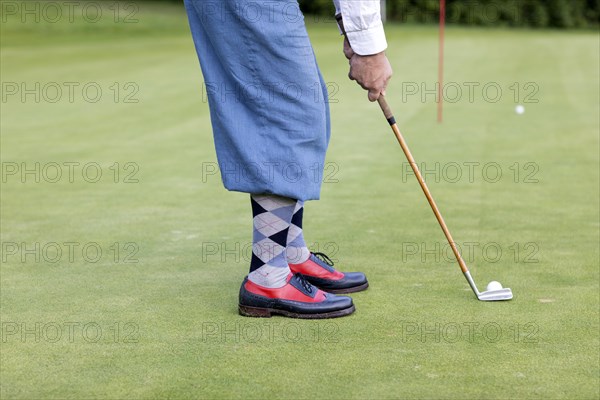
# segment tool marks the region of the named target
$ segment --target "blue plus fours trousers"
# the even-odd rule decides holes
[[[325,157],[330,135],[330,121],[327,89],[318,67],[297,0],[262,1],[240,0],[184,0],[192,34],[204,78],[204,90],[208,97],[215,145],[223,184],[229,190],[257,194],[274,194],[300,200],[319,199]]]

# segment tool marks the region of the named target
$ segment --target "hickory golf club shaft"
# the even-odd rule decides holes
[[[383,95],[379,97],[378,102],[396,137],[425,195],[434,213],[436,218],[440,225],[464,275],[469,273],[468,269],[457,248],[450,232],[432,196],[427,186],[415,160],[412,155],[408,146],[401,133],[391,110],[384,96]],[[473,287],[472,282],[467,278],[473,290],[477,293],[477,289]]]

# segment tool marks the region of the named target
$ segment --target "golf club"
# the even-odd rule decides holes
[[[471,288],[479,300],[484,301],[494,301],[509,300],[514,297],[510,288],[502,288],[500,284],[500,289],[489,290],[482,292],[479,291],[467,267],[458,250],[443,218],[430,192],[410,151],[408,146],[401,133],[391,110],[383,94],[378,100],[380,106],[396,137],[429,203],[437,219],[456,258],[461,269]]]

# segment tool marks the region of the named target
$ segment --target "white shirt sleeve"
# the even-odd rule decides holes
[[[347,37],[354,52],[360,55],[370,55],[379,53],[383,51],[387,48],[387,43],[381,17],[381,13],[380,0],[333,0],[336,8],[336,15],[341,13]]]

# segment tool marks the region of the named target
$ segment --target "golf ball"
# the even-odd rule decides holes
[[[499,290],[502,289],[502,285],[499,282],[495,281],[491,281],[487,286],[487,291],[495,290]]]
[[[520,115],[523,114],[524,114],[525,110],[524,106],[522,105],[517,105],[515,109],[516,113]]]

